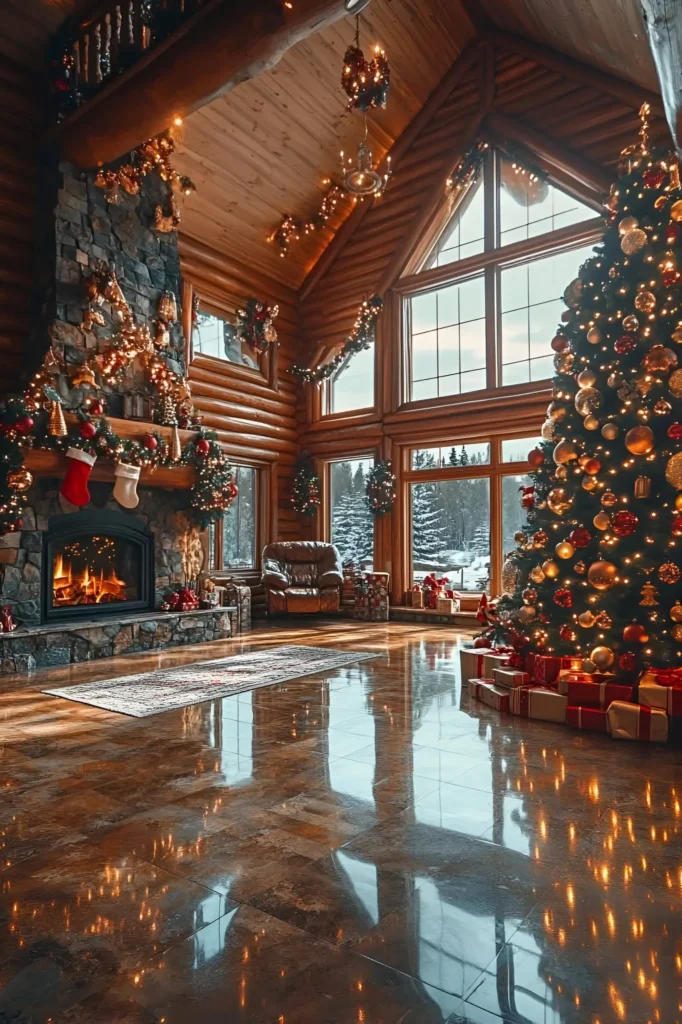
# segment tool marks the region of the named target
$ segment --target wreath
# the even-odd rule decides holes
[[[392,511],[396,498],[396,477],[392,470],[392,464],[390,460],[381,460],[374,465],[367,475],[366,486],[366,498],[370,511],[375,518],[388,514]]]

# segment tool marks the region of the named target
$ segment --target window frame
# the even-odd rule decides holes
[[[321,500],[320,513],[321,539],[329,543],[333,543],[331,535],[332,517],[331,500],[332,496],[331,479],[331,464],[338,462],[350,462],[360,460],[371,460],[375,466],[380,457],[378,451],[372,447],[357,450],[345,451],[339,455],[335,454],[327,457],[322,461],[321,484]],[[373,564],[376,564],[378,554],[377,521],[373,516]]]
[[[499,246],[500,204],[499,197],[500,161],[505,154],[492,146],[486,153],[482,169],[484,196],[484,251],[460,261],[410,273],[397,281],[392,289],[400,302],[400,383],[399,410],[410,410],[479,400],[492,391],[501,396],[546,390],[552,378],[509,385],[502,385],[501,286],[501,271],[544,257],[569,251],[601,241],[604,229],[601,216],[589,219],[504,246]],[[486,356],[486,387],[479,390],[433,398],[415,400],[411,398],[412,366],[411,299],[481,275],[484,281]],[[422,246],[422,266],[430,258],[439,237],[466,200],[469,190],[465,190],[445,223],[439,222],[439,232],[428,247]],[[550,185],[567,193],[566,184],[552,178],[551,173],[548,178]],[[584,206],[598,208],[594,199],[575,194]]]
[[[406,585],[411,586],[413,579],[412,483],[484,478],[489,480],[490,560],[489,594],[496,597],[501,591],[501,582],[503,558],[502,477],[528,474],[531,468],[527,460],[508,462],[502,460],[502,441],[538,438],[537,428],[520,427],[518,431],[507,431],[498,434],[482,433],[473,436],[433,438],[417,443],[411,442],[402,449],[402,500],[405,516]],[[417,470],[412,469],[413,452],[431,447],[454,447],[478,443],[488,443],[490,447],[490,460],[487,464],[441,467]],[[480,598],[481,590],[463,592],[463,596],[470,599]]]
[[[213,529],[213,564],[208,564],[207,571],[212,575],[218,574],[227,577],[238,577],[251,576],[261,572],[262,550],[267,540],[267,530],[268,470],[263,466],[245,461],[230,460],[233,469],[246,468],[254,471],[254,492],[255,519],[254,542],[254,566],[224,567],[224,520],[210,525],[207,532],[206,562],[210,563],[210,545],[209,534]],[[226,514],[230,514],[229,509]]]

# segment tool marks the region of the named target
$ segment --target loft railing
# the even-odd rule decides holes
[[[49,55],[49,73],[57,120],[62,120],[94,96],[113,79],[134,65],[153,49],[172,35],[194,15],[209,0],[110,0],[101,4],[84,19],[69,19],[51,40]]]

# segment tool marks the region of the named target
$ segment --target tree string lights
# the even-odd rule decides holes
[[[303,452],[297,461],[291,495],[291,502],[294,509],[297,513],[306,517],[311,517],[315,515],[321,502],[320,480],[315,470],[313,460],[308,452]]]
[[[348,111],[355,109],[365,112],[373,108],[385,108],[390,84],[390,69],[386,53],[379,45],[375,45],[373,57],[367,61],[359,42],[359,15],[356,20],[356,35],[354,43],[349,46],[345,52],[341,80],[342,87],[348,98]]]
[[[289,214],[284,215],[279,226],[268,238],[268,242],[273,243],[278,247],[280,256],[285,258],[292,243],[300,240],[302,236],[307,236],[321,229],[334,214],[340,201],[345,195],[344,189],[329,179],[324,179],[323,184],[325,190],[318,210],[309,220],[304,221]]]
[[[317,384],[333,375],[340,366],[348,359],[359,352],[368,348],[374,343],[376,336],[376,322],[383,309],[383,300],[376,295],[371,298],[363,301],[358,313],[353,329],[343,345],[341,351],[328,362],[314,368],[307,368],[294,364],[289,371],[301,382],[309,384]]]
[[[540,445],[529,454],[534,486],[523,496],[529,522],[515,537],[518,546],[511,557],[515,589],[497,602],[501,620],[489,636],[535,652],[580,655],[584,672],[607,671],[630,683],[649,667],[678,667],[682,661],[682,608],[677,601],[682,559],[682,373],[679,368],[682,339],[682,197],[678,158],[669,152],[651,151],[648,138],[648,109],[642,107],[639,141],[621,153],[620,174],[608,196],[605,237],[563,293],[567,308],[552,343],[556,376]]]

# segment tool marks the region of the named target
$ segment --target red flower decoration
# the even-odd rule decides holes
[[[678,440],[682,438],[682,424],[676,422],[669,426],[667,431],[668,437],[674,440]]]
[[[644,172],[643,177],[643,181],[646,188],[658,188],[665,179],[666,173],[663,169],[657,169],[651,168]]]
[[[554,602],[559,606],[565,608],[570,608],[573,604],[573,599],[571,591],[565,587],[556,591],[553,598]]]
[[[617,353],[622,355],[631,352],[635,349],[637,344],[635,339],[629,334],[624,334],[614,343],[614,349]]]
[[[635,670],[636,666],[636,657],[634,653],[630,652],[626,652],[620,656],[618,664],[619,664],[619,668],[626,672],[631,672]]]
[[[613,517],[612,523],[614,531],[617,535],[623,537],[633,533],[636,529],[639,523],[639,519],[637,515],[627,510],[623,510],[616,513]]]
[[[578,527],[569,534],[569,539],[575,548],[583,548],[588,546],[592,539],[590,532],[584,527]]]

